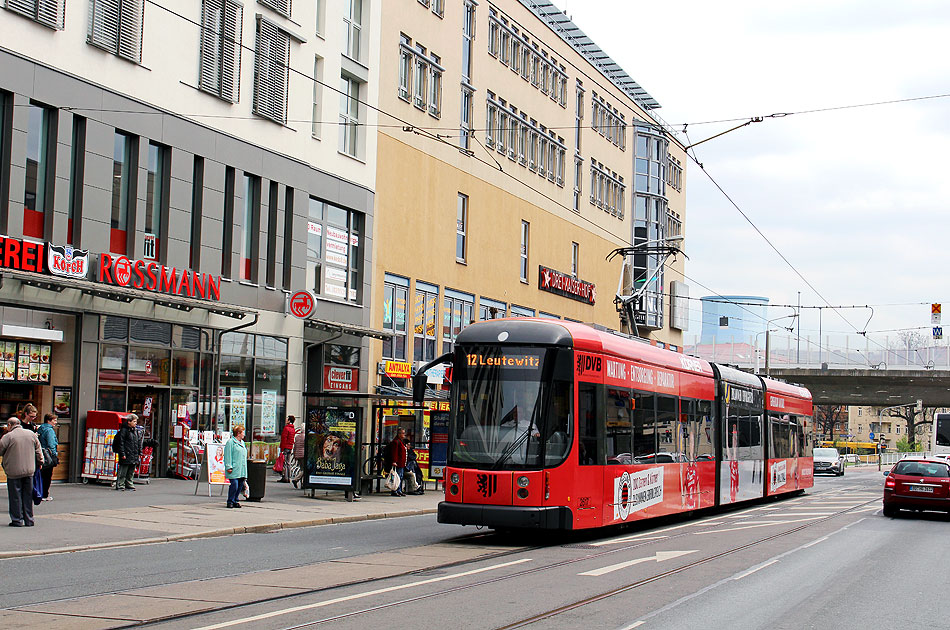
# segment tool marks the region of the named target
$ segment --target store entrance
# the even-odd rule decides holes
[[[139,416],[139,426],[144,428],[145,438],[155,440],[156,444],[154,451],[155,458],[150,473],[154,477],[158,472],[166,469],[169,446],[162,447],[162,438],[168,434],[168,390],[152,387],[129,387],[128,394],[128,405],[129,411]]]

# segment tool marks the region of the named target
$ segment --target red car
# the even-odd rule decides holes
[[[883,499],[883,513],[887,516],[896,516],[900,509],[950,511],[950,466],[946,461],[934,459],[910,458],[899,461],[886,475]]]

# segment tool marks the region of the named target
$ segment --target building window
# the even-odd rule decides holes
[[[128,253],[128,237],[130,208],[134,193],[134,174],[137,170],[137,150],[138,144],[136,137],[117,131],[114,136],[114,149],[111,216],[110,249],[111,253],[124,255]]]
[[[278,232],[277,228],[279,208],[279,184],[275,181],[271,181],[269,187],[268,205],[266,213],[267,227],[266,233],[267,237],[265,281],[265,286],[275,289],[276,283],[277,241],[277,236]]]
[[[494,9],[489,9],[489,41],[488,46],[489,54],[496,57],[498,56],[498,45],[500,24],[496,21],[497,17]]]
[[[322,38],[325,33],[325,20],[326,0],[315,0],[315,34]]]
[[[23,234],[28,237],[42,239],[45,234],[45,218],[47,210],[51,207],[52,196],[51,177],[55,162],[55,138],[53,137],[55,128],[55,112],[49,108],[30,102],[28,123],[23,226]]]
[[[200,52],[201,59],[200,66],[199,89],[234,103],[239,102],[239,91],[242,42],[243,8],[236,0],[204,0],[202,10],[202,26]]]
[[[282,288],[287,289],[293,286],[293,255],[294,247],[293,243],[294,235],[294,206],[295,192],[292,187],[286,186],[285,191],[283,239],[282,274],[283,279]]]
[[[482,297],[479,301],[479,320],[482,321],[504,318],[507,314],[507,305],[503,302]]]
[[[263,5],[270,8],[288,18],[291,18],[292,0],[257,0]]]
[[[472,73],[472,62],[473,44],[475,37],[475,5],[471,0],[467,0],[464,4],[463,27],[462,73],[462,82],[471,85]]]
[[[67,218],[67,244],[78,245],[80,234],[77,228],[82,216],[86,137],[86,118],[73,114],[73,120],[68,211]]]
[[[312,137],[319,139],[321,134],[322,106],[321,94],[323,73],[323,59],[318,56],[314,57],[313,75],[314,79],[312,105]]]
[[[473,96],[473,90],[463,85],[461,89],[460,133],[460,148],[465,149],[470,149],[470,140],[472,132],[472,118]]]
[[[430,361],[435,359],[437,350],[436,325],[439,299],[438,292],[438,287],[425,283],[416,281],[414,312],[414,340],[413,361]]]
[[[511,306],[511,317],[534,317],[535,313],[534,309],[513,304]]]
[[[287,123],[287,110],[290,58],[290,39],[287,34],[266,20],[259,18],[257,22],[257,39],[255,55],[254,99],[253,106],[254,113],[282,124]]]
[[[260,226],[261,192],[261,179],[257,176],[245,174],[243,181],[242,194],[240,199],[242,204],[242,219],[241,227],[243,234],[240,242],[239,259],[241,263],[238,276],[240,280],[257,283],[257,279]]]
[[[204,174],[204,158],[196,155],[193,162],[192,191],[192,202],[189,267],[193,269],[199,269],[201,263],[200,258],[203,210]]]
[[[309,202],[307,234],[307,267],[306,286],[319,294],[345,301],[358,302],[360,294],[360,273],[362,256],[363,214],[310,197]]]
[[[454,342],[461,330],[473,322],[474,314],[474,295],[446,289],[443,301],[443,353],[452,352]]]
[[[148,154],[146,203],[145,216],[145,228],[143,258],[158,260],[164,260],[161,253],[161,236],[166,232],[163,228],[168,200],[168,193],[170,185],[170,151],[167,147],[154,143],[149,143]]]
[[[575,242],[572,242],[571,267],[571,274],[574,278],[578,278],[579,251],[579,244]]]
[[[625,187],[623,177],[608,169],[601,163],[591,158],[591,192],[590,203],[621,219],[624,217],[624,209]]]
[[[529,223],[526,221],[521,221],[521,227],[520,250],[520,281],[527,283],[528,281],[528,268],[529,234]]]
[[[90,0],[87,42],[118,56],[136,63],[141,63],[144,11],[144,0]]]
[[[411,46],[411,39],[404,34],[400,34],[400,53],[399,72],[398,97],[405,101],[410,102],[410,87],[412,79],[413,57],[413,52]]]
[[[424,110],[426,109],[427,88],[428,75],[426,57],[426,48],[417,43],[413,51],[415,55],[414,62],[413,100],[413,104],[418,108]]]
[[[358,145],[359,137],[360,117],[359,112],[360,82],[353,78],[343,75],[341,79],[340,122],[340,152],[353,157],[358,157],[359,149]]]
[[[8,10],[22,15],[40,24],[56,30],[63,30],[65,13],[64,0],[7,0],[4,7]]]
[[[431,11],[437,16],[441,18],[444,14],[444,0],[431,0]]]
[[[345,45],[344,54],[358,62],[361,58],[361,39],[362,17],[363,0],[345,0],[344,17],[344,39]]]
[[[407,342],[407,310],[409,283],[408,279],[385,273],[384,287],[383,320],[383,329],[392,333],[394,337],[384,340],[382,355],[384,359],[406,360]]]
[[[429,115],[435,118],[440,118],[441,112],[441,86],[443,69],[439,64],[441,60],[439,56],[430,53],[429,75],[429,82],[428,111]]]
[[[466,262],[467,248],[468,204],[469,200],[468,196],[458,192],[457,213],[456,262]]]
[[[671,155],[668,155],[666,182],[674,189],[678,191],[682,191],[682,175],[683,171],[681,161]]]

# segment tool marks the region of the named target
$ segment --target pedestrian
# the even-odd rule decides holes
[[[294,448],[296,432],[295,421],[295,416],[289,415],[286,423],[281,434],[280,447],[282,453],[284,457],[284,462],[282,472],[281,482],[290,482],[290,463]]]
[[[36,434],[23,428],[19,418],[13,417],[8,419],[6,432],[0,440],[0,457],[2,457],[2,467],[7,477],[7,486],[10,518],[10,527],[34,526],[33,509],[33,481],[37,463],[42,464],[44,460],[39,440]]]
[[[405,442],[405,430],[402,428],[398,428],[396,435],[387,447],[387,457],[388,461],[392,462],[392,466],[395,470],[400,480],[399,485],[391,491],[391,496],[406,496],[402,489],[402,485],[404,481],[406,462],[407,464],[407,450]]]
[[[419,495],[424,494],[424,482],[421,469],[417,460],[417,455],[411,441],[407,443],[407,458],[406,471],[407,475],[412,474],[414,478],[416,487],[413,489],[411,483],[407,486],[409,490],[408,494]]]
[[[20,420],[21,427],[34,432],[38,431],[36,422],[38,415],[38,410],[32,403],[26,403],[17,414]]]
[[[245,430],[244,425],[238,425],[233,428],[231,437],[224,447],[224,461],[226,476],[230,483],[227,504],[227,508],[242,508],[239,498],[247,477],[247,450],[243,441]]]
[[[58,425],[58,416],[53,413],[47,413],[44,417],[44,423],[38,427],[37,434],[44,453],[44,464],[41,470],[43,482],[43,490],[42,497],[44,501],[52,500],[49,491],[53,471],[58,462],[58,438],[56,432],[56,428]]]
[[[113,451],[118,457],[118,469],[116,482],[114,488],[118,491],[130,490],[135,491],[133,480],[134,473],[140,461],[142,445],[136,432],[138,418],[137,414],[128,414],[123,420],[123,424],[113,441]]]

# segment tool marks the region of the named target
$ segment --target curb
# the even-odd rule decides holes
[[[133,546],[164,543],[195,539],[221,537],[238,534],[271,532],[276,530],[301,528],[326,525],[431,514],[437,513],[437,508],[424,508],[415,510],[336,517],[330,517],[301,521],[278,522],[258,525],[224,528],[148,538],[45,549],[0,552],[0,559],[30,557],[50,554],[69,553],[119,548]]]

